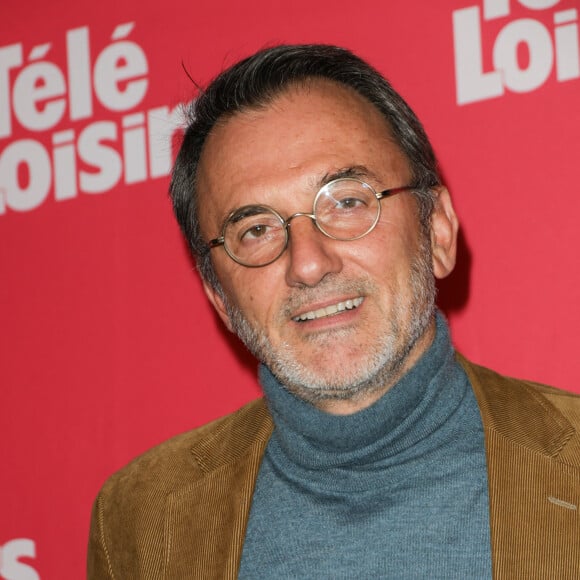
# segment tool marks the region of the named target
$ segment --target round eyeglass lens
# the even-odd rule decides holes
[[[318,226],[326,235],[339,240],[352,240],[360,238],[370,232],[376,224],[380,215],[380,203],[374,190],[370,185],[353,178],[336,179],[322,188],[315,199],[314,212]]]
[[[262,206],[249,206],[238,209],[229,219],[224,229],[224,243],[226,251],[236,261],[247,266],[261,266],[270,263],[279,257],[286,245],[286,238],[287,234],[283,218],[272,209]]]

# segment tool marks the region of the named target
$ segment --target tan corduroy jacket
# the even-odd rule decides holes
[[[272,430],[272,421],[262,400],[257,400],[231,415],[188,433],[176,437],[144,454],[108,480],[95,501],[89,542],[88,579],[144,580],[234,579],[237,575],[253,491],[261,459]],[[458,357],[468,375],[480,406],[485,433],[488,470],[493,571],[493,579],[580,580],[580,396],[532,383],[506,378]]]

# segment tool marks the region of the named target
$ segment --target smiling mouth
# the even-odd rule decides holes
[[[326,307],[304,313],[298,316],[292,318],[293,321],[298,322],[313,320],[335,315],[341,312],[354,309],[361,305],[364,299],[363,297],[356,297],[358,298],[350,299],[333,304]]]

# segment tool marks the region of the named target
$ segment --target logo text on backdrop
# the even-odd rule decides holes
[[[3,580],[40,580],[40,577],[35,569],[28,563],[21,561],[21,559],[33,559],[36,555],[36,550],[34,540],[20,538],[9,541],[0,546],[0,578]]]
[[[92,58],[91,36],[88,26],[67,31],[65,40],[66,56],[63,66],[49,60],[52,43],[33,46],[26,57],[22,43],[0,47],[0,142],[9,141],[0,153],[0,215],[8,210],[27,211],[37,208],[52,194],[57,202],[77,197],[79,193],[97,194],[109,191],[120,183],[132,184],[167,175],[171,166],[171,137],[178,124],[179,106],[172,108],[163,106],[144,111],[139,109],[149,87],[147,55],[139,44],[129,39],[135,23],[126,23],[115,27],[108,43]],[[9,140],[16,129],[26,137]],[[106,112],[106,120],[101,112],[95,121],[96,105]]]
[[[561,9],[562,0],[491,0],[483,0],[482,6],[473,6],[453,11],[453,26],[457,104],[464,104],[499,97],[507,91],[522,93],[533,91],[543,85],[554,71],[557,82],[564,82],[580,77],[580,68],[578,30],[578,12],[576,8]],[[483,41],[482,35],[487,24],[497,19],[508,19],[492,42],[487,53],[488,43]],[[509,19],[516,4],[530,12],[528,17]],[[519,58],[518,50],[523,47],[527,52],[528,57],[523,65]],[[548,9],[552,27],[545,24]],[[485,61],[492,63],[490,69],[485,67]],[[540,15],[544,21],[539,20]]]

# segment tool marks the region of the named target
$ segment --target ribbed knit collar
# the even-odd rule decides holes
[[[442,315],[437,312],[436,335],[432,344],[410,371],[382,397],[370,407],[350,415],[333,415],[322,411],[295,396],[282,386],[265,366],[260,367],[260,378],[275,427],[270,447],[275,463],[288,461],[309,472],[332,469],[361,469],[365,471],[384,467],[391,462],[397,462],[414,454],[414,449],[421,453],[428,447],[438,444],[436,432],[460,406],[468,386],[455,360],[447,325]]]

